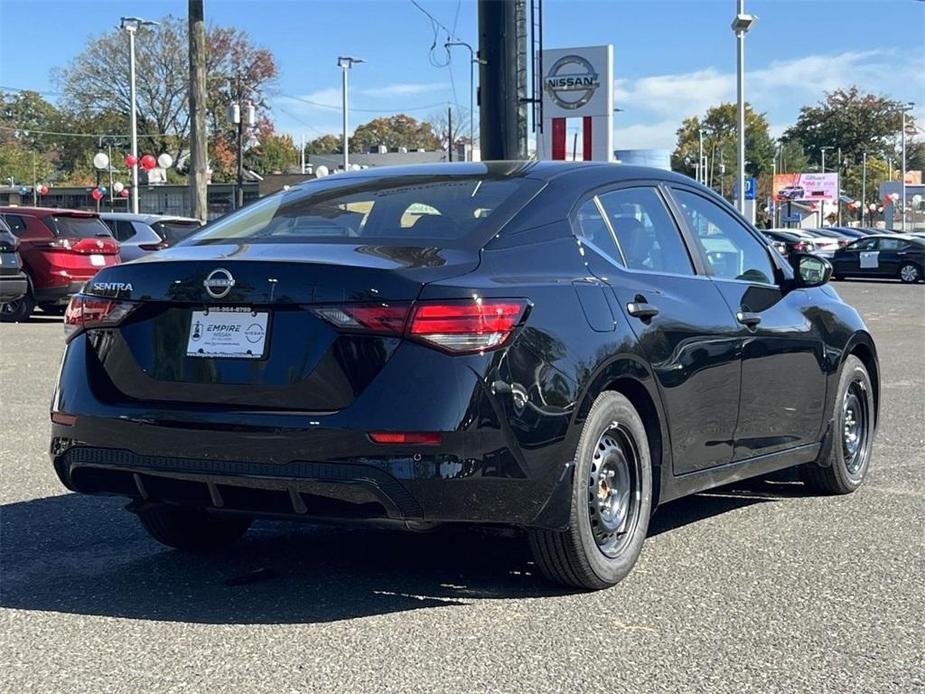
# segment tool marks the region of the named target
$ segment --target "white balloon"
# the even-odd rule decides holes
[[[98,152],[93,159],[93,164],[95,168],[100,169],[104,169],[108,167],[110,162],[109,158],[107,154],[102,152]]]
[[[917,194],[912,197],[912,201],[915,205],[919,205],[922,201],[923,199],[921,195]]]
[[[361,170],[361,166],[355,163],[350,165],[350,170],[352,171],[356,171]]]
[[[124,184],[118,181],[114,182],[112,187],[115,194],[120,194],[124,188]]]
[[[170,154],[166,153],[163,153],[158,156],[157,161],[160,167],[165,169],[170,168],[173,163],[173,160]]]
[[[895,193],[890,194],[889,198],[890,197],[895,203],[898,199],[899,201],[900,196],[899,194],[894,192]]]
[[[323,165],[319,165],[319,166],[315,168],[315,174],[318,178],[327,176],[330,173],[327,167]]]
[[[869,210],[874,211],[876,211],[877,207],[878,206],[874,203],[870,203],[869,206]]]

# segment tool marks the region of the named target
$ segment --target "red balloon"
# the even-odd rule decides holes
[[[156,167],[157,162],[154,156],[149,154],[147,154],[141,157],[140,163],[142,168],[147,171],[152,169]]]
[[[97,201],[101,200],[103,196],[103,194],[98,188],[94,188],[91,192],[91,196]]]
[[[39,188],[38,192],[42,195],[46,195],[47,194],[49,190],[47,186],[47,185],[42,184]]]
[[[137,158],[131,154],[126,154],[124,158],[124,162],[127,167],[131,168],[135,166],[137,162]]]
[[[119,193],[120,197],[125,198],[129,197],[129,190],[126,188]]]

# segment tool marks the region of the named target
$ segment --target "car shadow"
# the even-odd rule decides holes
[[[553,596],[572,592],[546,582],[533,564],[526,541],[519,534],[447,528],[423,534],[363,527],[259,521],[236,547],[209,555],[192,555],[165,548],[148,538],[120,499],[67,494],[0,505],[0,605],[5,608],[210,624],[267,624],[327,622],[411,610],[464,604],[476,600]],[[801,495],[801,485],[790,482],[749,482],[672,502],[659,509],[651,521],[650,536],[752,504]]]

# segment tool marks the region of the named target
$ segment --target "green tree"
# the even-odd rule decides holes
[[[861,162],[864,153],[879,159],[896,158],[898,139],[902,127],[901,102],[882,96],[862,92],[856,87],[826,93],[824,99],[816,105],[802,107],[796,123],[784,133],[782,140],[799,142],[809,158],[810,165],[819,166],[822,148],[841,148],[843,158],[855,162]],[[914,129],[914,120],[907,114],[907,124]],[[827,168],[833,154],[835,150],[831,149],[828,153]]]
[[[420,148],[431,150],[439,149],[441,145],[440,140],[430,123],[420,121],[405,114],[397,114],[393,116],[378,118],[357,127],[350,140],[350,149],[354,152],[365,152],[370,148],[381,144],[391,148],[405,147],[409,150]]]
[[[308,142],[305,149],[306,155],[311,154],[333,154],[341,152],[342,148],[342,136],[333,134],[325,134]]]
[[[269,173],[280,172],[284,173],[289,165],[298,163],[299,157],[299,152],[290,135],[275,133],[270,121],[266,121],[258,131],[257,138],[259,145],[253,149],[248,151],[245,160],[245,165],[250,169],[262,175]]]
[[[736,105],[732,103],[723,103],[708,109],[703,118],[696,116],[685,119],[678,131],[678,142],[671,159],[672,169],[694,176],[699,155],[699,131],[703,129],[704,155],[707,161],[706,177],[715,189],[727,195],[731,194],[735,172],[737,132],[736,125],[737,120]],[[754,112],[750,105],[746,104],[745,118],[746,122],[746,173],[752,177],[770,173],[773,166],[774,146],[769,133],[768,123],[764,114]]]

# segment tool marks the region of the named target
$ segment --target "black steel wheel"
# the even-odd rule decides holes
[[[564,531],[537,529],[530,530],[530,543],[536,563],[543,574],[554,582],[585,589],[602,589],[616,584],[630,572],[639,555],[646,535],[651,509],[653,480],[647,433],[638,412],[623,394],[607,390],[595,400],[583,428],[575,458],[569,525]]]
[[[30,290],[26,295],[16,301],[0,304],[0,321],[5,322],[23,322],[29,319],[35,307],[35,303]]]
[[[873,440],[876,428],[876,410],[873,389],[868,371],[861,360],[851,354],[844,363],[834,404],[831,441],[827,454],[820,460],[800,467],[804,483],[815,491],[831,494],[843,494],[852,492],[861,485],[869,468]]]

